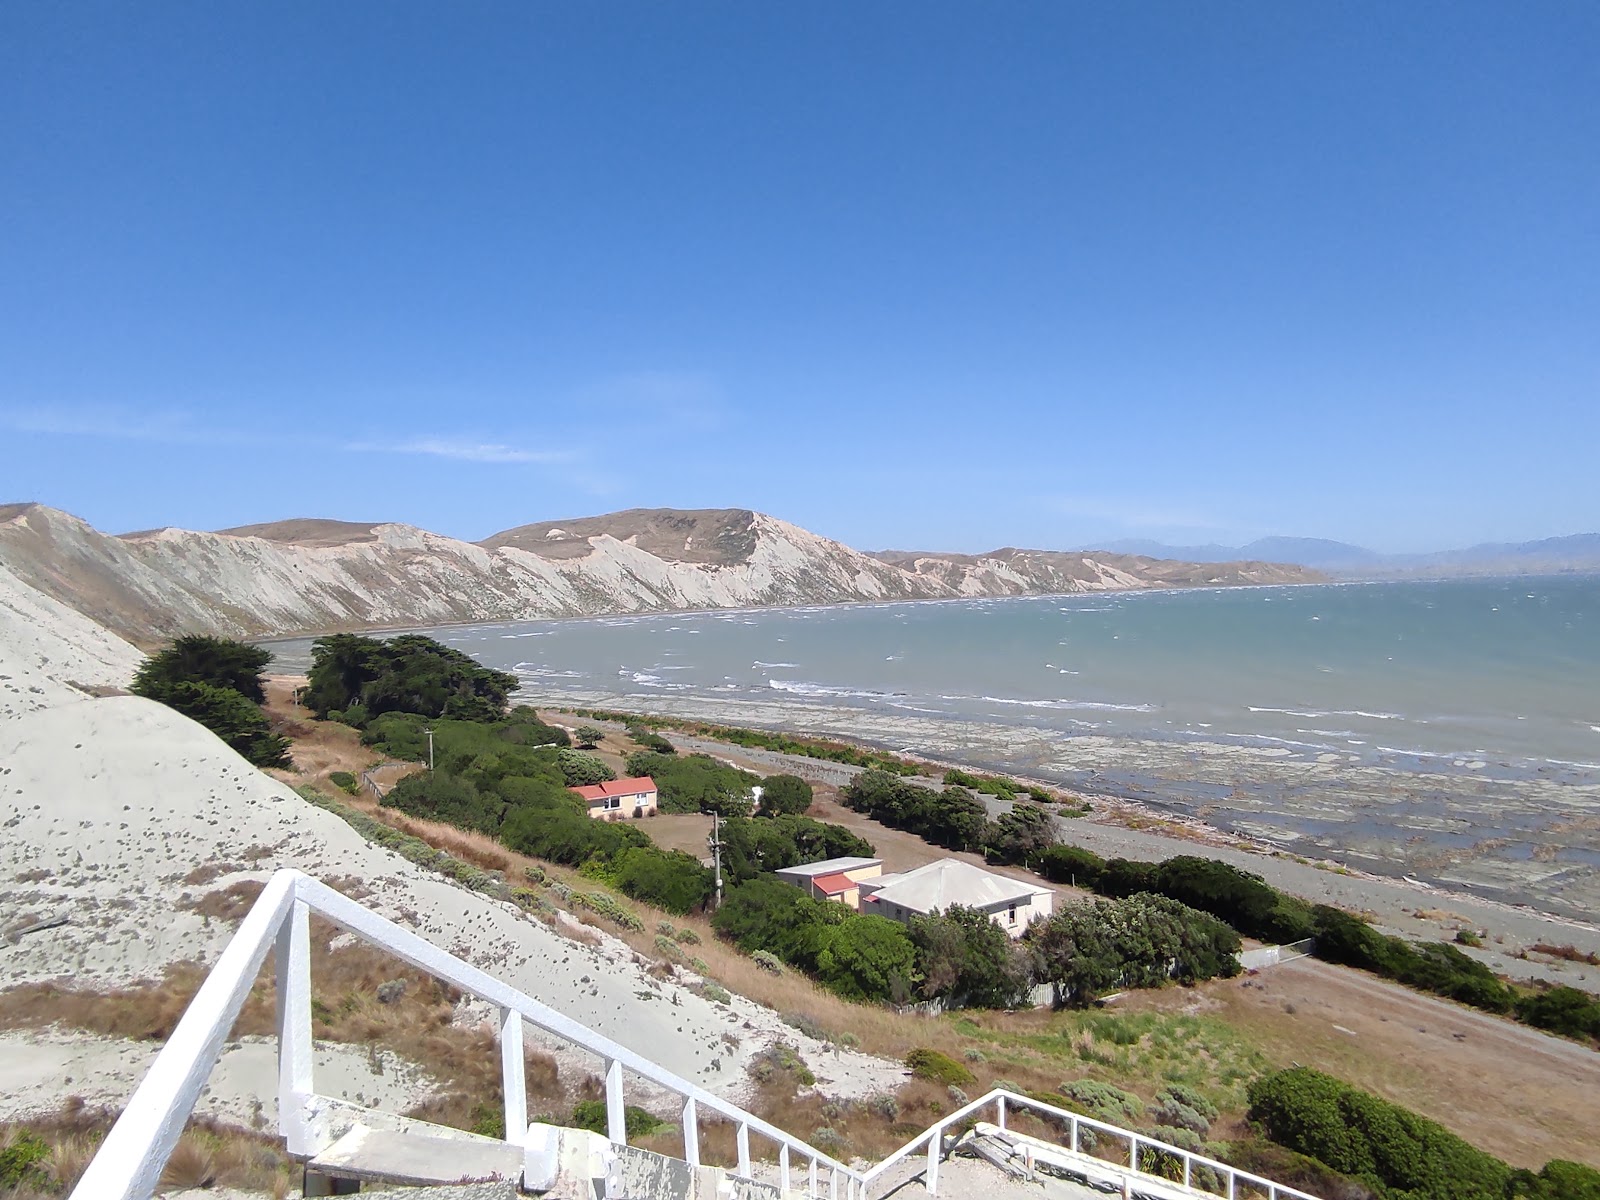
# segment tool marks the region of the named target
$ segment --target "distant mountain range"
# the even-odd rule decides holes
[[[521,526],[471,544],[406,525],[302,518],[209,532],[163,529],[111,536],[64,512],[36,504],[0,505],[0,568],[143,646],[187,632],[261,635],[476,621],[677,610],[1324,581],[1325,575],[1301,566],[1256,562],[1180,563],[1122,554],[1001,549],[984,555],[933,554],[869,555],[769,516],[744,509],[692,510],[644,509]]]
[[[1104,544],[1103,550],[1161,558],[1179,558],[1192,562],[1224,562],[1245,559],[1297,564],[1339,576],[1357,578],[1576,573],[1600,571],[1600,533],[1586,533],[1519,543],[1484,543],[1463,549],[1421,554],[1384,554],[1351,544],[1319,538],[1266,537],[1238,547],[1218,545],[1176,546],[1145,540],[1122,540]]]

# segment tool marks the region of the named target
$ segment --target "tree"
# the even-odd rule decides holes
[[[147,659],[136,672],[131,690],[136,694],[158,699],[161,689],[183,682],[204,684],[234,691],[258,705],[265,701],[265,693],[261,673],[274,657],[268,650],[236,640],[202,635],[190,635],[175,639],[171,645]]]
[[[305,702],[319,717],[358,706],[373,716],[391,712],[414,713],[425,717],[491,721],[503,717],[510,692],[520,684],[514,675],[487,669],[468,656],[423,635],[409,634],[382,640],[342,634],[315,640]]]
[[[583,725],[574,729],[574,734],[577,740],[578,748],[586,750],[594,749],[605,736],[604,731],[593,726]]]
[[[896,922],[879,916],[851,915],[836,927],[818,957],[816,971],[819,981],[835,993],[848,999],[904,1002],[912,996],[915,980],[915,948],[904,928]]]
[[[1036,866],[1045,851],[1056,842],[1053,822],[1049,814],[1041,809],[1019,805],[1000,815],[986,832],[985,853],[990,862]]]
[[[765,778],[760,785],[763,789],[757,816],[774,817],[783,814],[804,814],[809,808],[813,799],[813,790],[809,783],[797,776],[789,774],[777,774]]]
[[[630,897],[674,913],[685,914],[703,907],[710,898],[714,889],[712,873],[691,856],[681,851],[663,851],[652,846],[631,848],[618,855],[613,864],[613,874],[619,888]]]
[[[908,932],[917,951],[917,971],[922,978],[921,991],[924,996],[945,999],[950,1007],[1009,1008],[1025,998],[1031,985],[1030,958],[986,913],[961,906],[953,906],[945,912],[912,919]]]
[[[205,726],[250,762],[258,767],[291,768],[288,739],[274,733],[262,708],[235,690],[206,683],[177,682],[161,685],[148,695]]]
[[[676,813],[711,811],[726,817],[749,816],[752,804],[750,788],[759,781],[754,774],[727,765],[705,754],[678,756],[642,750],[629,757],[625,766],[630,776],[650,776],[657,784],[661,811]]]
[[[557,752],[557,763],[569,786],[590,785],[617,779],[615,772],[596,756],[579,751],[564,748]]]

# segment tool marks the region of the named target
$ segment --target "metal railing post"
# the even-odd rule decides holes
[[[1005,1096],[1001,1095],[996,1098],[997,1102],[997,1127],[1001,1130],[1007,1129],[1007,1109]]]
[[[309,921],[309,909],[306,903],[296,900],[277,932],[275,947],[276,1008],[278,1041],[278,1088],[279,1130],[291,1155],[313,1155],[320,1147],[311,1145],[303,1114],[304,1103],[314,1092],[314,1053],[312,1032]]]
[[[691,1097],[685,1100],[682,1113],[683,1136],[685,1160],[691,1168],[699,1168],[700,1162],[696,1101]]]
[[[1236,1174],[1231,1168],[1228,1172],[1227,1200],[1236,1200]]]
[[[779,1148],[779,1186],[780,1194],[787,1193],[790,1189],[790,1148],[786,1142]]]
[[[738,1163],[738,1172],[740,1176],[747,1179],[751,1177],[751,1164],[749,1134],[749,1128],[747,1122],[740,1122],[737,1128],[736,1138]]]
[[[1136,1172],[1140,1170],[1139,1166],[1138,1147],[1139,1140],[1136,1134],[1129,1133],[1129,1139],[1130,1161],[1129,1163],[1130,1169]]]
[[[607,1059],[605,1077],[608,1137],[614,1145],[623,1146],[627,1145],[626,1120],[623,1087],[622,1065],[619,1060]]]
[[[942,1152],[942,1124],[936,1124],[930,1133],[929,1139],[928,1162],[925,1178],[925,1189],[930,1196],[937,1195],[939,1165]]]
[[[513,1009],[502,1007],[500,1011],[500,1044],[502,1063],[505,1127],[505,1141],[514,1145],[523,1145],[526,1141],[528,1125],[523,1027],[521,1015]]]
[[[808,1182],[808,1195],[814,1199],[817,1195],[818,1181],[818,1161],[816,1157],[810,1158]]]

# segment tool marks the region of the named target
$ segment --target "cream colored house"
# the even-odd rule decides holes
[[[651,777],[634,777],[592,785],[577,786],[569,788],[583,799],[592,818],[607,820],[629,819],[656,815],[658,807],[658,789]]]
[[[843,857],[778,870],[774,873],[781,879],[800,887],[814,898],[841,902],[854,909],[860,907],[860,888],[863,882],[881,876],[882,860],[856,857]]]
[[[884,916],[907,924],[914,916],[926,916],[958,905],[984,912],[1012,937],[1020,937],[1032,921],[1049,916],[1053,910],[1053,890],[1010,877],[993,873],[957,860],[943,859],[908,872],[876,876],[859,884],[859,908],[863,913]]]

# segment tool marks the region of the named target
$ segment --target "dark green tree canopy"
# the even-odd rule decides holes
[[[495,720],[504,714],[508,696],[519,684],[515,676],[485,668],[466,655],[425,636],[412,634],[383,640],[352,635],[334,635],[313,642],[310,684],[304,697],[305,704],[320,717],[357,708],[372,716],[393,712],[411,713],[431,718],[448,717],[465,720]]]
[[[144,662],[136,673],[131,691],[169,706],[210,729],[255,766],[290,768],[289,741],[275,732],[260,703],[266,695],[260,674],[273,656],[259,647],[228,639],[197,635],[182,637]]]
[[[777,774],[765,778],[761,784],[763,790],[757,816],[772,817],[782,814],[804,814],[809,808],[813,799],[813,791],[811,785],[800,777],[790,774]]]
[[[288,740],[272,731],[269,720],[261,707],[234,690],[205,683],[179,682],[161,686],[160,694],[152,697],[208,728],[255,766],[288,769],[291,765]]]
[[[255,704],[264,703],[265,693],[261,674],[273,657],[270,651],[241,641],[204,635],[190,635],[178,638],[169,646],[146,660],[135,674],[132,690],[137,694],[158,699],[163,688],[179,683],[199,683],[234,691]]]

